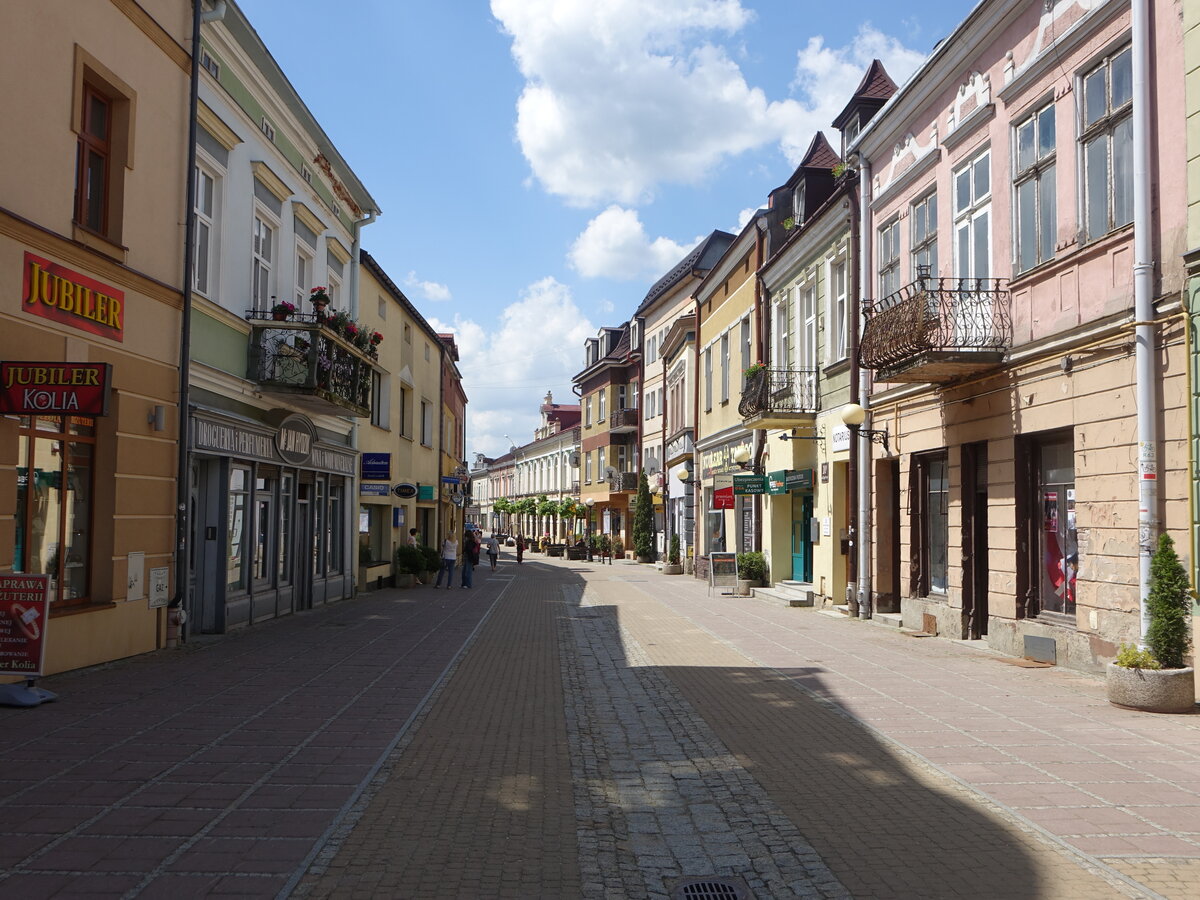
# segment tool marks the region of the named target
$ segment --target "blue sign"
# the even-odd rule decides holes
[[[390,453],[362,453],[361,458],[361,479],[366,480],[390,481]]]
[[[402,528],[406,525],[405,518],[406,511],[404,507],[393,507],[392,528]]]
[[[360,483],[360,496],[377,496],[388,497],[390,490],[389,485],[385,484],[380,484]]]

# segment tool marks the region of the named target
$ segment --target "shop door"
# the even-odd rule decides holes
[[[792,580],[811,584],[813,575],[813,552],[811,536],[811,522],[813,510],[813,495],[802,495],[798,505],[793,500],[793,517],[791,549],[792,561]]]
[[[964,636],[970,639],[980,639],[988,633],[988,515],[987,446],[985,442],[964,445],[962,449],[963,497],[963,521],[962,525],[964,602],[963,617]]]
[[[299,486],[300,496],[296,505],[296,526],[293,545],[294,551],[291,555],[293,562],[293,597],[292,608],[293,612],[311,609],[312,600],[313,573],[315,560],[314,541],[314,524],[311,504],[309,498],[313,485],[303,484]]]
[[[184,634],[197,633],[219,633],[223,625],[223,599],[225,580],[224,555],[222,549],[226,541],[222,519],[221,493],[227,476],[223,475],[220,461],[200,460],[193,465],[189,499],[189,599]]]

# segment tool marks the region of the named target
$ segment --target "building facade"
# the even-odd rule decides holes
[[[1096,671],[1139,634],[1139,570],[1159,529],[1185,534],[1188,484],[1184,328],[1179,314],[1185,232],[1182,141],[1145,140],[1135,125],[1140,115],[1162,124],[1183,120],[1182,37],[1177,5],[1153,1],[1154,35],[1134,34],[1128,5],[1090,0],[1051,4],[997,0],[980,4],[854,141],[868,195],[862,226],[869,273],[861,287],[867,306],[860,358],[874,376],[867,426],[890,436],[890,452],[872,459],[872,600],[883,609],[896,600],[905,625],[957,638],[981,639],[1001,651]],[[1136,97],[1133,56],[1152,46],[1150,77]],[[1153,331],[1147,376],[1134,344],[1151,344],[1137,329]],[[1154,215],[1134,220],[1140,197],[1147,198],[1154,183]],[[1139,285],[1135,263],[1145,247],[1150,248],[1146,280]],[[1136,179],[1132,159],[1144,150],[1149,181]]]
[[[357,562],[357,474],[356,421],[369,421],[377,352],[356,320],[359,230],[374,218],[378,207],[295,92],[237,5],[231,2],[202,27],[195,181],[195,221],[188,420],[190,450],[188,631],[217,633],[351,596]]]
[[[52,2],[7,5],[0,30],[0,76],[9,87],[1,106],[12,124],[0,180],[0,275],[7,287],[0,303],[0,571],[49,576],[51,598],[44,667],[47,674],[105,662],[162,647],[166,634],[165,604],[179,587],[174,577],[179,423],[178,415],[180,340],[182,322],[191,31],[190,2],[157,2],[152,13],[129,4]]]

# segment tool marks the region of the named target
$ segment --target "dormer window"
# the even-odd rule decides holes
[[[859,115],[856,113],[851,116],[844,129],[844,136],[845,144],[848,148],[855,141],[860,131]]]
[[[796,224],[800,224],[804,221],[805,215],[805,186],[802,182],[795,190],[793,194],[793,217]]]

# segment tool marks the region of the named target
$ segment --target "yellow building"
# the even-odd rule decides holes
[[[379,578],[389,579],[394,572],[395,548],[406,543],[411,528],[416,528],[419,542],[429,546],[438,547],[438,504],[441,470],[433,423],[434,410],[440,408],[442,343],[437,334],[369,252],[361,252],[360,321],[384,337],[378,348],[378,370],[373,376],[371,418],[358,426],[358,444],[363,462],[359,487],[359,532],[360,560],[360,590],[376,587]]]
[[[0,16],[0,79],[7,86],[2,107],[9,129],[0,176],[0,275],[5,285],[0,304],[0,353],[4,382],[0,424],[0,571],[49,575],[51,601],[43,671],[50,674],[157,649],[165,642],[165,605],[178,586],[174,580],[179,426],[178,409],[190,64],[190,2],[160,2],[149,12],[135,5],[48,0],[34,4],[5,4]]]

